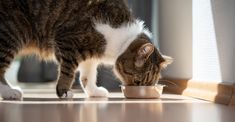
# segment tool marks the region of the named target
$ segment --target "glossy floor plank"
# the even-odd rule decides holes
[[[222,105],[215,104],[204,101],[186,97],[175,95],[165,94],[161,96],[161,99],[125,99],[121,93],[111,93],[109,98],[87,98],[84,94],[80,93],[76,93],[74,99],[68,100],[59,100],[54,93],[50,90],[47,91],[43,90],[44,92],[26,90],[24,96],[24,101],[0,101],[0,122],[235,122],[235,107],[230,107]]]

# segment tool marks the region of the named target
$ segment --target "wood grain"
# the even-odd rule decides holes
[[[232,84],[224,83],[219,83],[204,81],[186,80],[167,80],[173,83],[171,84],[176,84],[174,85],[168,85],[168,87],[166,87],[164,91],[167,92],[178,94],[180,94],[192,97],[210,101],[217,103],[223,104],[227,105],[232,103],[230,103],[231,97],[233,96],[234,101],[233,103],[235,103],[234,89]]]

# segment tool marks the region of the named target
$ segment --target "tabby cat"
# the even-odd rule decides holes
[[[80,72],[80,80],[84,90],[88,96],[96,96],[103,97],[108,95],[108,92],[105,88],[96,86],[96,82],[97,66],[101,63],[114,64],[114,72],[124,85],[154,85],[158,80],[161,69],[170,63],[171,58],[161,55],[159,51],[151,44],[151,36],[148,30],[144,28],[144,22],[134,18],[126,4],[125,0],[1,0],[0,3],[0,94],[3,99],[22,99],[22,92],[19,88],[15,88],[10,85],[4,77],[5,72],[17,54],[21,54],[25,55],[33,53],[37,55],[44,60],[55,60],[59,66],[58,82],[56,87],[56,91],[59,98],[72,98],[71,88],[77,68]]]

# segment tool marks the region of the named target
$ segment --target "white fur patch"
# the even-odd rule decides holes
[[[61,97],[61,98],[65,98],[69,99],[73,98],[73,92],[69,90],[68,92],[67,90],[67,94],[63,94]]]
[[[151,34],[144,26],[144,22],[139,20],[134,21],[136,22],[130,23],[126,23],[122,25],[118,28],[114,28],[109,25],[110,24],[105,24],[98,22],[95,25],[95,29],[102,34],[103,34],[107,42],[107,44],[105,52],[105,60],[104,58],[105,63],[108,63],[113,64],[116,60],[117,57],[124,52],[127,48],[137,37],[140,33],[144,33],[150,38],[151,38]]]
[[[13,87],[6,85],[0,83],[0,95],[3,99],[8,100],[22,100],[22,96],[23,94],[22,90],[18,87]]]
[[[89,97],[108,97],[109,93],[107,89],[103,87],[96,87],[93,89],[86,89],[86,92]]]
[[[99,60],[95,59],[89,59],[85,61],[80,63],[79,65],[80,77],[81,85],[82,83],[82,79],[87,79],[87,82],[85,86],[83,84],[82,87],[83,89],[86,94],[90,97],[106,97],[108,96],[108,92],[105,88],[101,87],[97,87],[96,85],[97,73],[97,67],[99,63]]]
[[[80,80],[84,79],[85,77],[88,81],[89,82],[85,85],[89,85],[91,86],[95,84],[96,84],[97,69],[98,63],[99,65],[99,60],[93,59],[87,59],[86,61],[82,62],[79,64],[79,68],[78,68],[80,72]]]

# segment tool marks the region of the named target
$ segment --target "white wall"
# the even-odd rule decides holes
[[[160,49],[163,54],[169,55],[173,57],[175,61],[163,72],[163,77],[171,78],[184,79],[188,79],[192,78],[193,74],[193,63],[199,63],[192,60],[193,55],[192,36],[193,25],[192,4],[192,0],[159,0],[159,37]],[[211,34],[215,40],[213,43],[217,48],[217,58],[219,59],[214,58],[219,65],[219,67],[215,65],[213,67],[210,63],[213,59],[209,53],[208,55],[209,57],[204,56],[202,63],[204,59],[209,62],[211,66],[208,70],[204,70],[204,73],[213,72],[212,70],[218,70],[220,77],[215,76],[209,76],[211,77],[219,79],[221,78],[221,81],[226,82],[235,83],[235,0],[209,0],[211,3],[211,8],[213,22],[211,23],[214,34]],[[212,45],[208,45],[204,47],[208,47]],[[198,3],[198,0],[193,1]],[[206,63],[203,64],[207,67]],[[210,24],[204,24],[207,26]],[[198,24],[203,24],[199,22]],[[207,52],[205,50],[205,55]]]
[[[192,0],[159,0],[159,37],[160,49],[163,54],[171,56],[175,59],[174,60],[173,64],[169,65],[166,70],[163,71],[162,75],[163,77],[181,79],[191,79],[192,75]]]
[[[212,7],[214,16],[215,30],[218,48],[219,50],[219,54],[220,62],[222,77],[223,82],[228,82],[235,83],[235,0],[212,0]]]

